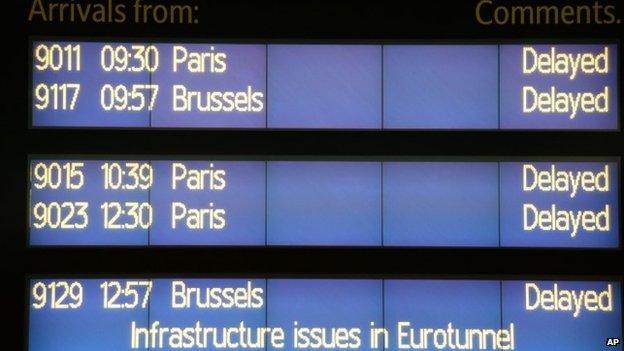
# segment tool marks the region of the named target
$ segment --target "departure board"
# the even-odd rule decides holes
[[[88,127],[298,129],[369,129],[374,130],[433,129],[526,130],[615,130],[619,128],[618,93],[618,45],[612,42],[549,44],[518,43],[460,44],[335,44],[187,43],[104,41],[65,41],[44,38],[31,41],[32,59],[31,123],[33,127]]]
[[[559,350],[575,351],[602,350],[607,339],[622,338],[621,284],[617,281],[517,280],[418,280],[400,279],[373,280],[323,279],[55,279],[30,279],[29,316],[29,351],[170,350],[180,349],[292,350],[520,350],[542,351]],[[607,349],[622,350],[621,344]]]
[[[76,159],[53,159],[33,158],[30,162],[30,245],[99,245],[338,246],[558,247],[599,248],[619,248],[619,159],[561,161],[553,160],[486,160],[412,161],[282,160],[260,161],[256,160]]]

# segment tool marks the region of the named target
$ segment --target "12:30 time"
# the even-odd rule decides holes
[[[153,211],[151,205],[146,202],[126,202],[122,203],[118,202],[105,202],[100,207],[103,212],[104,229],[123,229],[127,230],[140,229],[149,229],[153,221]]]

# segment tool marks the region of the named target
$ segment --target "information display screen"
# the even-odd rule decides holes
[[[6,6],[15,48],[6,48],[4,80],[9,83],[3,125],[5,203],[3,280],[6,351],[154,351],[193,350],[222,351],[624,351],[624,249],[622,187],[624,132],[622,125],[623,0],[339,1],[71,0],[26,0],[17,12]]]
[[[28,351],[135,350],[220,350],[514,350],[551,351],[622,350],[621,344],[604,348],[608,339],[622,338],[621,283],[616,281],[449,280],[280,279],[32,279],[30,283]]]
[[[277,129],[484,129],[615,130],[619,129],[618,108],[618,44],[606,42],[587,44],[431,44],[425,45],[265,44],[63,41],[42,39],[32,41],[32,90],[31,123],[33,127],[153,127]]]
[[[371,161],[321,160],[305,161],[123,159],[104,160],[33,157],[30,161],[29,225],[31,245],[130,245],[281,246],[541,247],[619,248],[619,162],[618,158],[582,160],[527,160],[457,159],[446,161],[411,160]]]

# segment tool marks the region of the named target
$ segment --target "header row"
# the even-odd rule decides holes
[[[614,44],[572,45],[497,45],[335,45],[152,43],[34,41],[32,45],[32,127],[151,127],[283,129],[485,129],[618,130],[618,46]]]

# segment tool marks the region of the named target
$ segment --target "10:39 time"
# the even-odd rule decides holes
[[[99,168],[103,171],[104,181],[104,190],[148,190],[152,186],[154,173],[153,168],[148,162],[106,162]]]

